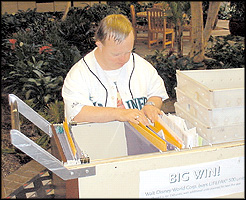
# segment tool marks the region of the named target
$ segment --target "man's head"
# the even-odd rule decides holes
[[[110,39],[112,38],[115,42],[120,43],[131,33],[129,32],[133,32],[134,30],[131,23],[127,17],[121,14],[112,14],[107,16],[100,22],[100,23],[98,28],[95,34],[95,37],[96,41],[99,41],[103,43],[106,39]]]
[[[134,30],[131,23],[125,15],[118,14],[107,15],[101,22],[95,35],[96,43],[98,48],[97,53],[97,59],[99,63],[104,70],[111,70],[118,69],[124,65],[129,60],[134,44]]]

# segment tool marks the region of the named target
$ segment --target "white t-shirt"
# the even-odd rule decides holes
[[[168,96],[162,79],[158,74],[155,68],[147,61],[135,53],[132,53],[128,62],[120,69],[112,73],[110,72],[106,72],[101,68],[96,59],[94,53],[96,48],[89,53],[72,67],[65,78],[62,90],[62,94],[65,106],[65,116],[69,122],[78,114],[84,105],[108,107],[117,107],[117,94],[116,83],[124,105],[126,109],[132,108],[136,108],[140,110],[151,96],[159,96],[164,100],[168,98]],[[115,84],[114,77],[118,77]],[[109,77],[111,73],[113,77]]]

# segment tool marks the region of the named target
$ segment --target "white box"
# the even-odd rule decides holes
[[[187,113],[206,125],[207,126],[211,127],[220,126],[224,126],[236,124],[244,122],[244,107],[242,106],[231,107],[217,108],[213,108],[213,109],[205,107],[205,106],[196,100],[189,97],[180,89],[176,88],[176,93],[178,105],[182,107]]]
[[[208,108],[220,108],[225,107],[244,106],[244,68],[235,68],[231,69],[224,69],[202,70],[182,70],[184,71],[176,70],[177,84],[177,88],[182,89],[186,95],[196,100]]]
[[[176,115],[184,119],[185,119],[188,128],[196,127],[197,131],[198,134],[209,142],[213,144],[219,143],[236,141],[244,139],[244,123],[245,122],[232,125],[221,126],[211,127],[207,126],[194,117],[190,115],[176,102],[174,104]]]

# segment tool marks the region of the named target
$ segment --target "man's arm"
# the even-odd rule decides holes
[[[95,123],[114,121],[120,121],[124,122],[126,121],[131,122],[137,124],[140,122],[145,125],[149,125],[149,123],[144,113],[137,109],[127,109],[108,107],[102,107],[88,106],[84,106],[78,114],[74,117],[74,121],[79,122],[97,122]]]

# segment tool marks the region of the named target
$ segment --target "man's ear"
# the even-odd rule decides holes
[[[95,42],[97,43],[95,43],[97,47],[101,49],[103,45],[102,42],[98,41]]]

